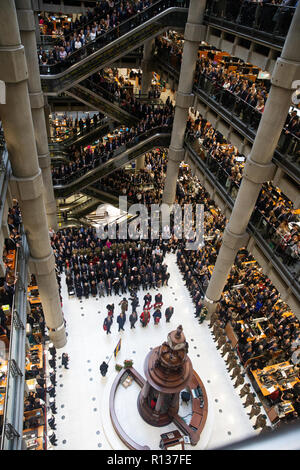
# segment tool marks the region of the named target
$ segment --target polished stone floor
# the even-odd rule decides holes
[[[90,298],[81,300],[68,297],[63,277],[62,281],[63,309],[67,324],[68,342],[65,348],[57,351],[58,362],[57,373],[57,390],[56,403],[58,412],[55,416],[57,425],[56,435],[58,440],[56,449],[121,449],[125,447],[114,433],[109,417],[108,402],[110,387],[116,375],[115,363],[122,363],[126,359],[132,359],[138,372],[143,375],[143,365],[144,359],[149,350],[165,341],[169,332],[181,324],[189,345],[189,356],[195,369],[205,385],[209,400],[209,413],[206,429],[197,447],[211,449],[228,444],[256,434],[252,427],[255,420],[249,420],[247,413],[251,408],[245,409],[225,367],[225,363],[216,347],[207,323],[200,325],[194,317],[194,308],[187,289],[183,283],[181,274],[176,264],[175,254],[167,254],[166,261],[170,275],[169,286],[161,288],[164,303],[163,310],[168,306],[174,306],[174,314],[170,323],[166,323],[163,317],[159,325],[155,326],[152,317],[148,326],[143,329],[137,321],[135,330],[130,330],[129,321],[125,324],[125,332],[117,332],[116,314],[111,335],[106,335],[102,327],[108,303],[115,302],[115,313],[118,314],[121,297]],[[133,385],[126,398],[125,389],[116,397],[116,406],[120,420],[126,427],[126,431],[134,437],[138,437],[140,443],[148,444],[152,448],[158,448],[159,436],[164,431],[160,428],[150,428],[137,414],[135,406],[138,391]],[[101,377],[99,367],[103,360],[109,360],[120,337],[122,338],[121,350],[116,359],[110,358],[108,373],[105,379]],[[61,368],[59,359],[65,350],[70,356],[69,370]],[[141,289],[139,293],[141,307],[144,293]],[[138,314],[143,310],[138,306]],[[152,290],[152,297],[156,293]]]

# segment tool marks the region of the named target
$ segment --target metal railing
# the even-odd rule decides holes
[[[270,2],[266,3],[261,3],[257,1],[247,0],[240,2],[236,0],[223,0],[219,1],[213,0],[208,0],[206,6],[205,19],[208,23],[217,25],[233,31],[242,33],[252,39],[264,41],[279,46],[283,46],[285,36],[286,36],[295,11],[295,6],[277,5]]]
[[[295,258],[295,252],[287,248],[292,244],[290,238],[286,236],[279,231],[261,214],[256,209],[253,214],[248,225],[248,230],[264,253],[285,281],[291,288],[295,295],[300,299],[300,281],[299,276],[300,260],[299,256]],[[185,138],[185,145],[189,152],[195,162],[210,179],[212,184],[217,187],[220,194],[226,201],[228,206],[232,209],[236,198],[240,183],[234,180],[232,176],[226,169],[222,167],[222,163],[212,156],[199,142],[194,136],[190,135]],[[199,154],[199,148],[201,148],[201,157]]]
[[[103,155],[99,155],[93,159],[91,163],[87,165],[75,172],[62,178],[56,178],[53,180],[54,184],[54,188],[68,185],[74,181],[79,179],[85,176],[89,173],[94,172],[92,173],[98,172],[100,166],[106,165],[126,151],[148,139],[148,138],[160,133],[164,134],[172,132],[170,126],[157,126],[152,128],[147,131],[130,137],[127,142],[121,145],[110,153],[106,153]]]
[[[57,146],[57,150],[60,150],[64,145],[68,146],[74,143],[82,137],[86,136],[93,131],[102,127],[109,124],[109,120],[106,116],[104,118],[94,123],[94,122],[89,125],[84,120],[82,127],[78,130],[74,128],[70,128],[69,133],[64,135],[61,142],[55,142],[55,136],[50,137],[50,142],[54,144],[58,144]],[[54,147],[51,148],[54,149]]]
[[[3,417],[3,426],[1,440],[1,450],[20,450],[22,445],[23,423],[24,399],[25,369],[25,350],[26,328],[27,288],[28,264],[27,264],[29,253],[26,237],[22,232],[22,242],[21,246],[17,248],[15,270],[14,274],[17,278],[12,306],[10,337],[7,376],[7,381],[4,408]]]
[[[254,142],[255,137],[262,113],[230,91],[226,90],[219,84],[200,73],[199,76],[195,75],[194,93],[206,104],[217,113],[236,130],[244,137],[246,137],[250,142]],[[273,157],[274,162],[288,173],[290,177],[298,182],[300,179],[300,141],[298,135],[291,133],[286,133],[285,127],[282,131],[278,144]],[[179,78],[180,62],[178,59],[174,61],[172,57],[165,48],[159,48],[156,61],[158,68],[165,70],[172,74],[175,78]]]
[[[53,65],[40,65],[40,71],[41,75],[54,75],[64,71],[71,66],[85,58],[129,32],[138,26],[153,18],[161,12],[171,7],[177,7],[179,5],[177,0],[157,0],[154,4],[137,14],[126,20],[116,27],[103,34],[99,35],[95,39],[84,45],[77,50],[73,52],[63,60]],[[189,3],[189,0],[183,0],[183,7],[187,7]]]

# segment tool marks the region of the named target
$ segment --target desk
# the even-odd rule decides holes
[[[5,261],[8,267],[13,271],[15,267],[16,255],[16,250],[9,250],[7,255]]]
[[[0,370],[1,376],[4,372],[5,373],[5,377],[0,381],[0,416],[2,416],[4,411],[5,396],[6,392],[7,380],[7,367],[8,361],[2,361],[1,363]]]
[[[38,291],[38,286],[30,286],[28,287],[28,291],[27,300],[31,303],[29,304],[34,304],[41,303],[41,301],[39,295],[37,295],[33,294],[33,291]]]
[[[23,431],[23,437],[25,441],[27,448],[27,450],[43,450],[43,442],[44,430],[44,426],[40,426],[36,428],[31,428]]]
[[[265,338],[266,336],[264,332],[260,323],[258,322],[251,322],[254,323],[256,325],[257,329],[257,334],[255,334],[255,330],[253,329],[254,327],[250,324],[241,320],[237,321],[237,323],[241,324],[241,328],[243,332],[247,327],[250,331],[250,335],[251,335],[248,339],[247,337],[247,342],[251,342],[255,340],[256,338],[258,339]]]
[[[169,448],[180,445],[182,451],[183,449],[184,451],[184,441],[183,437],[178,430],[175,430],[170,432],[162,434],[159,446],[162,450],[165,450]],[[177,446],[176,449],[177,451]]]
[[[27,432],[27,433],[33,429],[38,429],[38,437],[43,437],[43,433],[42,435],[41,431],[42,430],[37,428],[44,428],[44,422],[45,424],[44,417],[44,412],[42,408],[38,408],[30,411],[25,411],[24,414],[24,431],[22,432]],[[32,421],[30,420],[35,420],[37,424],[36,426],[35,423],[33,428],[32,426]],[[29,427],[26,429],[27,425]]]
[[[293,364],[288,361],[270,366],[268,366],[261,370],[256,370],[252,371],[253,376],[260,390],[265,397],[269,395],[278,388],[282,391],[290,389],[297,383],[300,381],[297,377],[290,376],[289,379],[287,372],[292,372],[294,368]],[[279,376],[283,379],[278,378]],[[286,367],[288,369],[283,369]]]
[[[37,351],[38,351],[38,355],[37,356],[39,360],[40,361],[34,364],[30,361],[30,357],[29,360],[29,361],[26,365],[26,370],[31,370],[32,366],[36,365],[40,369],[44,368],[43,367],[43,347],[40,343],[39,345],[36,345],[31,348],[30,347],[30,352]]]
[[[27,384],[29,390],[31,391],[35,391],[36,386],[37,382],[36,379],[28,379],[30,380],[26,380],[26,384]]]

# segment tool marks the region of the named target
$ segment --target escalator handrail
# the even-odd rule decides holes
[[[86,179],[91,176],[99,172],[101,167],[102,170],[111,165],[113,159],[115,163],[122,158],[126,152],[129,156],[133,149],[137,150],[138,148],[143,146],[147,141],[151,142],[157,138],[170,136],[171,131],[171,127],[163,127],[159,126],[161,127],[156,127],[138,136],[139,140],[138,144],[130,143],[125,144],[117,149],[118,154],[114,157],[110,158],[109,160],[97,167],[90,170],[84,174],[80,176],[65,184],[61,184],[53,185],[54,190],[58,191],[73,187]],[[141,142],[141,139],[144,135],[144,138]],[[122,151],[122,147],[125,149]]]
[[[123,119],[127,118],[129,122],[134,123],[138,123],[138,117],[131,114],[127,109],[120,106],[120,103],[116,102],[112,102],[104,97],[102,94],[98,94],[91,86],[89,88],[85,82],[90,80],[86,79],[79,83],[78,83],[69,89],[67,93],[70,93],[71,96],[76,96],[75,93],[72,93],[72,88],[74,89],[78,88],[81,92],[86,93],[93,97],[97,100],[98,99],[105,103],[117,112],[122,113]],[[111,116],[111,117],[115,119],[115,115],[112,111],[110,114],[108,110],[105,112]],[[101,103],[98,108],[101,109]]]
[[[51,65],[41,65],[40,68],[41,73],[40,75],[42,80],[56,79],[60,78],[80,65],[86,62],[93,56],[99,54],[99,51],[104,51],[113,45],[116,45],[120,39],[124,39],[127,35],[131,35],[133,31],[137,31],[144,28],[148,23],[163,16],[175,11],[187,11],[187,8],[183,8],[174,6],[168,7],[164,10],[160,12],[134,28],[129,30],[124,34],[111,41],[80,60],[72,63],[68,66],[65,65],[70,62],[70,58],[74,58],[76,53],[76,56],[81,56],[82,52],[88,48],[86,47],[91,47],[101,41],[100,39],[118,29],[126,23],[131,22],[140,15],[144,15],[151,9],[157,8],[159,2],[156,3],[131,18],[117,27],[112,29],[104,35],[99,36],[95,39],[71,54],[68,58],[61,62]],[[63,70],[57,73],[52,73],[44,74],[42,73],[44,69],[54,69],[59,67],[57,66],[63,66]],[[162,3],[175,0],[158,0]]]

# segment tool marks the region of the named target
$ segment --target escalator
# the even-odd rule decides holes
[[[86,130],[82,133],[78,133],[68,139],[64,140],[63,144],[66,149],[72,145],[81,146],[85,146],[90,144],[109,133],[112,125],[113,127],[113,123],[109,118],[105,118],[99,122],[96,127],[92,127],[89,131]]]
[[[108,118],[104,118],[98,123],[96,127],[91,126],[90,130],[84,129],[83,132],[79,132],[65,139],[61,142],[53,144],[49,144],[49,146],[51,157],[56,157],[58,156],[63,157],[68,155],[67,151],[70,146],[76,145],[85,146],[90,144],[109,133],[110,129],[114,127],[114,123]]]
[[[95,168],[65,184],[60,184],[54,185],[54,189],[56,198],[64,198],[76,193],[82,192],[86,188],[105,176],[121,168],[128,163],[156,147],[168,147],[170,143],[171,132],[171,128],[167,128],[157,127],[159,128],[154,128],[138,136],[137,140],[134,142],[130,142],[115,150],[114,155],[111,159]]]
[[[41,65],[40,70],[43,92],[48,95],[55,95],[68,89],[103,68],[142,45],[146,40],[151,39],[169,29],[183,30],[187,19],[188,8],[177,7],[178,0],[160,0],[155,3],[141,12],[102,35],[100,35],[95,39],[71,54],[63,61],[53,65]],[[188,4],[188,0],[184,3]]]
[[[99,86],[94,83],[90,80],[85,80],[82,84],[78,84],[71,87],[66,93],[94,109],[99,110],[104,114],[121,123],[130,126],[138,125],[139,120],[136,116],[132,115],[120,106],[120,102],[114,99],[113,95],[107,92]]]

